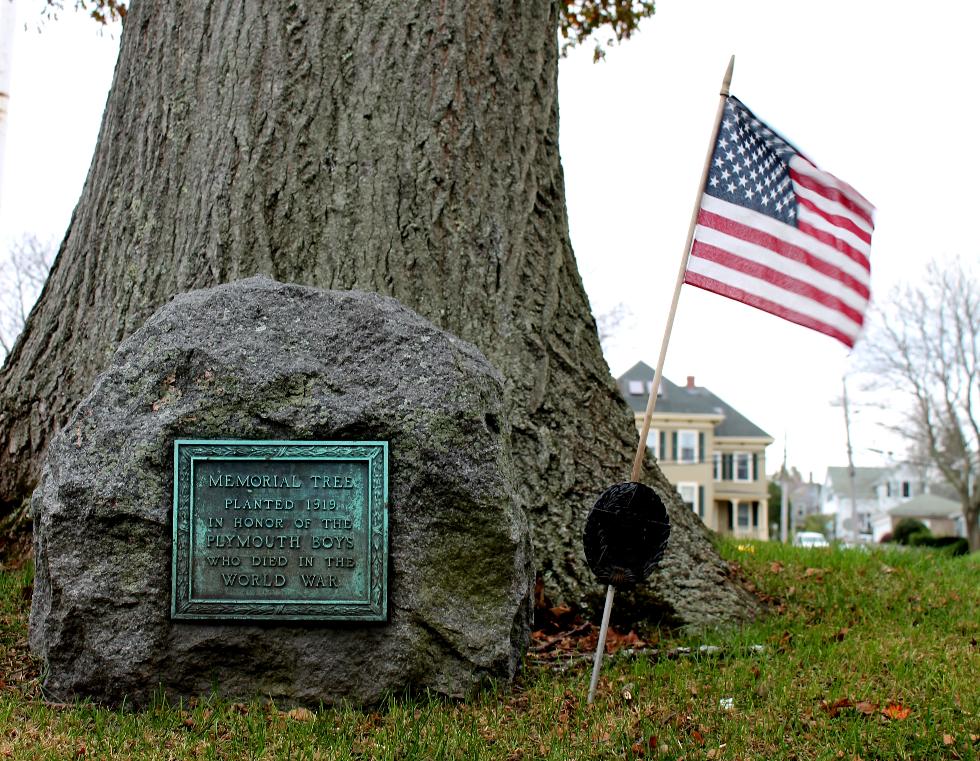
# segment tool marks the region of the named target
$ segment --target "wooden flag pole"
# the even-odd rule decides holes
[[[734,55],[732,55],[725,73],[720,92],[720,99],[699,184],[686,242],[677,278],[654,377],[649,396],[637,450],[634,460],[630,481],[639,481],[650,426],[662,377],[663,367],[694,235],[702,195],[710,168],[714,148],[729,94],[734,65]],[[615,589],[614,585],[609,584],[607,590],[587,702],[589,706],[593,703],[602,663]]]
[[[593,703],[601,669],[601,665],[604,652],[615,589],[614,585],[611,584],[607,586],[606,597],[597,645],[597,649],[594,658],[593,670],[587,700],[588,706]]]
[[[638,481],[641,475],[646,443],[662,377],[664,362],[682,287],[695,231],[700,205],[700,199],[705,187],[715,145],[729,94],[734,64],[734,55],[732,55],[724,76],[720,92],[720,99],[704,163],[697,194],[689,225],[689,229],[677,277],[653,382],[651,387],[630,480]]]

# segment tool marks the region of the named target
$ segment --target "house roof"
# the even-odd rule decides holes
[[[801,507],[816,507],[820,505],[821,485],[814,483],[802,483],[797,485],[790,484],[787,491],[789,499]]]
[[[676,385],[664,377],[661,384],[662,393],[658,399],[655,413],[680,413],[722,416],[723,420],[715,427],[715,435],[723,437],[748,437],[772,438],[763,430],[706,388],[698,386],[691,388]],[[634,412],[641,413],[645,411],[648,398],[648,387],[656,371],[644,362],[639,362],[617,379],[621,393]],[[629,389],[629,381],[642,381],[643,394],[630,394]]]
[[[894,517],[935,518],[946,518],[955,517],[962,512],[962,506],[957,502],[931,494],[922,494],[898,505],[887,512]]]
[[[875,487],[890,473],[890,468],[880,467],[854,467],[854,498],[859,499],[876,499]],[[849,468],[832,466],[827,468],[827,478],[833,491],[839,495],[850,496]]]

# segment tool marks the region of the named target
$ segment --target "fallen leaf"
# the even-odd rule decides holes
[[[784,631],[780,638],[779,643],[778,649],[782,652],[786,652],[790,648],[793,638],[792,633],[788,631]]]
[[[717,758],[720,752],[716,749],[712,749],[707,752],[707,757],[709,760]]]
[[[775,574],[779,574],[784,570],[784,566],[778,562],[774,562],[770,564],[770,569],[771,573]]]
[[[821,568],[816,568],[810,567],[805,570],[804,575],[806,577],[810,577],[817,576],[822,577],[826,570]]]
[[[903,720],[909,717],[911,713],[911,709],[899,703],[890,703],[881,711],[885,716],[893,720]]]
[[[834,641],[841,642],[843,641],[849,632],[848,627],[844,627],[834,634],[832,638]]]
[[[624,635],[618,633],[614,629],[610,628],[607,633],[606,650],[608,653],[613,654],[624,648],[632,648],[636,649],[644,647],[647,644],[637,636],[633,630]]]
[[[855,709],[862,714],[870,716],[877,712],[877,707],[876,705],[866,701],[861,701],[853,705]]]
[[[659,740],[657,735],[651,735],[648,739],[647,745],[651,749],[657,749],[659,746]]]
[[[832,718],[836,718],[842,709],[853,707],[853,703],[847,698],[841,698],[831,704],[826,701],[821,701],[821,708]]]
[[[310,721],[315,718],[313,712],[306,708],[300,707],[290,710],[286,715],[290,718],[299,721]]]
[[[704,745],[704,738],[701,732],[696,729],[691,732],[692,738],[700,745]]]
[[[951,746],[955,743],[955,739],[952,735],[948,734],[943,734],[943,744],[946,746]]]
[[[568,616],[572,611],[570,607],[566,606],[556,606],[551,608],[550,608],[549,612],[554,619],[559,619]]]

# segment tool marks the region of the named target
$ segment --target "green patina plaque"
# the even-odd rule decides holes
[[[214,440],[176,440],[174,447],[174,479],[172,617],[176,619],[244,619],[267,620],[384,621],[387,616],[387,443]]]

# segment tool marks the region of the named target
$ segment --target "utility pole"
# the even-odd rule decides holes
[[[853,453],[850,434],[850,425],[849,410],[845,376],[842,377],[843,395],[843,406],[845,421],[850,496],[851,510],[850,522],[852,538],[856,542],[859,535],[856,500],[856,488],[855,484],[856,476],[853,458]]]
[[[780,516],[780,535],[782,543],[786,544],[789,540],[789,513],[787,487],[787,445],[786,436],[784,432],[784,443],[783,460],[780,478],[781,497]]]

